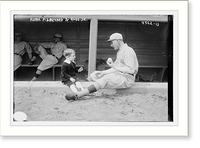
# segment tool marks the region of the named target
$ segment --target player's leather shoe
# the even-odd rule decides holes
[[[73,92],[69,87],[67,90],[66,88],[66,92],[65,99],[69,101],[73,101],[78,100],[78,98],[77,94]]]
[[[75,94],[76,95],[66,94],[65,97],[65,99],[69,101],[73,101],[78,100],[78,96]]]

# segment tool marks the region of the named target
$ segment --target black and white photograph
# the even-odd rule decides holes
[[[95,2],[83,1],[52,1],[10,2],[1,2],[1,52],[1,135],[10,136],[188,136],[189,113],[188,90],[189,86],[188,75],[188,6],[187,1],[182,1],[99,1]]]
[[[118,15],[86,15],[82,14],[78,15],[54,14],[27,14],[13,13],[12,17],[13,21],[13,112],[13,122],[20,122],[42,121],[91,122],[173,122],[173,48],[173,15],[128,15],[124,14]]]

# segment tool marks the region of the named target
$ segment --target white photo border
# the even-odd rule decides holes
[[[173,33],[174,40],[173,44],[174,48],[174,58],[173,56],[174,72],[173,78],[174,80],[173,84],[174,90],[173,89],[174,96],[173,94],[174,112],[174,122],[169,122],[161,124],[159,123],[144,123],[144,122],[137,124],[128,123],[123,124],[123,123],[110,124],[106,124],[99,122],[96,124],[99,131],[99,135],[104,134],[99,130],[102,128],[107,128],[112,125],[112,128],[118,127],[127,129],[128,128],[133,129],[136,127],[141,127],[145,126],[145,128],[151,128],[147,130],[151,133],[146,133],[145,131],[139,132],[139,131],[131,133],[126,130],[126,134],[121,131],[121,135],[144,135],[142,134],[148,135],[155,134],[153,129],[156,127],[163,128],[168,128],[175,127],[179,126],[180,121],[179,117],[180,111],[179,102],[176,100],[180,98],[180,93],[175,93],[181,91],[179,90],[180,84],[180,78],[177,76],[181,73],[179,72],[180,54],[178,48],[180,48],[179,44],[180,42],[179,38],[180,36],[180,25],[180,10],[178,10],[178,6],[172,10],[142,10],[142,4],[137,4],[141,10],[131,10],[130,8],[125,10],[98,10],[105,13],[112,12],[112,14],[130,13],[133,14],[147,14],[151,15],[155,14],[166,15],[173,15],[174,17],[173,23],[174,27],[174,35]],[[16,135],[20,134],[25,135],[49,135],[46,133],[52,133],[46,130],[42,133],[37,133],[33,130],[36,128],[40,129],[46,125],[46,129],[53,126],[54,129],[67,128],[71,127],[76,128],[78,125],[78,128],[83,128],[82,131],[84,131],[89,128],[93,128],[95,124],[91,123],[85,124],[87,125],[82,127],[83,123],[69,123],[66,128],[66,122],[64,127],[59,125],[64,125],[61,123],[56,124],[54,123],[40,122],[34,123],[29,122],[25,122],[25,124],[16,123],[15,125],[22,125],[13,127],[10,123],[8,126],[8,121],[12,121],[12,116],[9,118],[2,114],[5,110],[8,111],[6,115],[8,115],[8,113],[12,114],[12,110],[5,109],[4,106],[1,111],[1,119],[6,119],[3,125],[10,129],[7,135]],[[13,39],[12,35],[13,35],[12,23],[8,25],[12,20],[12,15],[17,13],[22,14],[37,14],[42,12],[46,14],[55,14],[72,13],[73,11],[73,14],[77,13],[79,14],[83,12],[90,12],[99,14],[99,11],[89,10],[72,10],[62,11],[54,10],[48,11],[50,10],[45,10],[41,11],[41,9],[37,10],[30,11],[25,8],[26,4],[23,8],[21,7],[17,8],[17,3],[13,10],[13,6],[9,7],[5,10],[2,11],[6,13],[8,17],[8,10],[10,13],[10,22],[7,17],[7,21],[3,22],[1,26],[7,26],[5,30],[11,33],[9,35],[7,32],[6,39],[6,43],[10,42],[9,39]],[[7,89],[6,92],[11,92],[9,97],[13,97],[12,91],[13,86],[12,69],[4,66],[5,70],[10,77],[7,81],[10,82],[10,87],[8,83],[6,86]],[[24,127],[24,124],[31,126],[25,126],[27,128],[32,128],[32,134],[28,133],[25,130],[21,133],[15,132],[20,130],[19,129]],[[79,133],[79,130],[72,134],[72,129],[70,134],[87,135],[97,135],[93,132],[86,133],[88,132]],[[1,47],[1,58],[2,56],[2,50],[5,46],[2,36],[2,34],[6,32],[3,29],[3,33],[1,33],[1,43],[3,43]],[[6,61],[12,65],[12,62],[9,62],[8,59],[12,59],[12,54],[7,51],[5,55],[9,55],[9,57]],[[104,135],[111,135],[116,134],[115,130],[108,130],[111,132]],[[61,135],[59,136],[66,135],[59,129],[60,134],[57,132],[55,132],[55,135]],[[5,98],[1,95],[1,107],[3,107],[2,102],[6,102],[2,98]],[[9,108],[12,107],[12,101],[10,100]],[[167,136],[170,134],[169,131],[165,131]],[[4,5],[8,6],[9,2],[5,2]],[[156,135],[157,134],[164,135],[157,131]],[[36,3],[32,2],[36,6],[39,2]],[[16,130],[11,132],[11,128]],[[1,60],[1,65],[3,65],[2,62],[4,60]],[[134,3],[132,0],[129,4],[130,3]],[[67,2],[60,2],[63,3],[69,3]],[[1,74],[1,81],[2,79],[2,73]],[[11,47],[13,47],[11,41]],[[33,129],[32,126],[36,126]],[[2,71],[3,68],[1,68],[1,73]],[[54,5],[56,3],[51,3]],[[120,135],[117,131],[118,135]],[[2,90],[2,83],[1,88]],[[118,5],[121,5],[122,3]],[[2,14],[1,17],[2,20]],[[107,2],[102,2],[105,3]],[[123,4],[124,6],[124,1]]]

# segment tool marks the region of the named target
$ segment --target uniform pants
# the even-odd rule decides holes
[[[14,71],[20,67],[22,62],[22,57],[19,55],[14,54]]]
[[[129,74],[125,74],[118,72],[116,72],[104,75],[100,78],[98,78],[95,74],[95,72],[94,72],[89,76],[93,79],[92,80],[96,82],[100,85],[101,89],[106,88],[111,88],[115,89],[128,88],[132,86],[134,84],[135,80],[135,76],[133,76]]]
[[[48,54],[45,49],[41,46],[39,46],[38,49],[39,53],[40,51],[40,56],[43,60],[42,61],[38,67],[37,69],[41,70],[42,71],[43,71],[50,68],[56,64],[57,62],[58,64],[58,62],[57,58],[52,55]]]

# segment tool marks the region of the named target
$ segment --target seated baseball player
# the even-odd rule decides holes
[[[76,57],[75,52],[73,49],[69,49],[69,48],[64,50],[63,54],[65,58],[65,60],[62,65],[61,70],[61,80],[63,84],[69,87],[70,87],[70,89],[74,92],[78,92],[78,90],[83,90],[83,87],[81,83],[79,82],[77,76],[76,78],[76,73],[83,71],[83,67],[78,68],[77,70],[76,65],[76,64],[74,60],[75,60]]]
[[[43,71],[48,69],[50,68],[59,62],[59,60],[62,56],[64,50],[67,49],[67,45],[62,42],[62,35],[57,33],[54,36],[54,42],[48,43],[38,43],[34,48],[35,53],[36,53],[43,59],[39,66],[38,67],[35,75],[32,79],[31,81],[35,81],[41,75]],[[51,53],[46,53],[48,52],[44,49],[46,48],[50,48]]]
[[[14,71],[18,69],[21,65],[23,58],[22,60],[22,56],[26,53],[24,52],[27,52],[29,59],[29,60],[28,64],[31,65],[33,64],[36,58],[36,55],[35,57],[31,47],[27,42],[23,41],[22,40],[22,35],[19,33],[15,33],[14,42]]]
[[[74,93],[72,92],[68,92],[65,97],[68,100],[77,100],[84,96],[97,91],[100,89],[107,88],[119,89],[122,88],[128,88],[134,85],[136,75],[138,71],[138,66],[139,66],[137,57],[135,51],[125,43],[123,41],[123,36],[119,33],[115,33],[110,36],[110,37],[108,41],[109,42],[111,43],[111,47],[115,50],[117,50],[117,56],[115,62],[111,61],[113,60],[108,58],[107,63],[110,67],[110,69],[101,71],[94,71],[88,78],[89,81],[93,81],[93,84],[86,88],[82,91]]]

